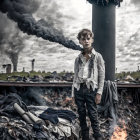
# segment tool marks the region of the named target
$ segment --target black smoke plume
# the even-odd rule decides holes
[[[32,15],[32,11],[28,10],[28,3],[30,3],[30,0],[1,0],[0,3],[0,10],[2,13],[6,13],[8,17],[16,22],[21,31],[28,34],[29,35],[36,35],[37,37],[41,37],[46,40],[48,40],[52,42],[55,42],[61,44],[66,47],[75,50],[81,50],[81,47],[77,45],[71,40],[69,40],[63,36],[61,32],[60,32],[56,29],[45,27],[40,24],[40,21],[38,22],[34,19]]]

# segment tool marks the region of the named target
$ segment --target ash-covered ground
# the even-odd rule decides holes
[[[78,117],[76,104],[71,100],[71,88],[48,88],[28,87],[1,87],[0,104],[0,115],[1,113],[0,120],[0,138],[4,140],[15,139],[15,140],[20,139],[44,139],[43,136],[47,139],[51,140],[58,139],[72,139],[70,140],[81,139],[74,134],[68,135],[63,137],[53,131],[41,129],[43,131],[42,138],[37,137],[37,133],[33,125],[28,124],[12,107],[14,101],[19,103],[19,98],[17,99],[16,95],[20,97],[20,101],[23,101],[26,105],[29,111],[31,111],[35,116],[39,111],[43,111],[48,108],[68,110],[72,111]],[[140,105],[138,101],[139,97],[139,90],[134,96],[133,92],[126,89],[123,89],[118,91],[118,97],[119,99],[117,105],[117,110],[116,123],[113,123],[114,119],[110,116],[106,116],[104,112],[100,113],[99,112],[99,116],[101,131],[105,140],[110,140],[108,139],[115,140],[140,140]],[[45,126],[50,130],[50,124],[54,124],[47,119]],[[78,118],[76,118],[75,121],[77,125],[79,124]],[[90,126],[90,122],[87,116],[88,125]],[[77,134],[80,134],[80,129],[79,126]],[[92,130],[90,127],[90,134],[92,137]],[[23,105],[22,107],[27,111]],[[6,98],[10,95],[10,98]],[[11,96],[14,95],[14,98]],[[114,129],[114,133],[112,133]],[[47,132],[47,134],[44,133]]]

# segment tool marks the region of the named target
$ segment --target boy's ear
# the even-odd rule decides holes
[[[94,41],[93,36],[92,38],[92,44]]]

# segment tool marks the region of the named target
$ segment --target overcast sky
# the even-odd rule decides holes
[[[124,0],[120,8],[116,7],[116,66],[118,72],[123,71],[135,71],[138,69],[138,65],[140,65],[140,39],[139,41],[140,35],[140,0]],[[18,71],[22,71],[24,66],[26,71],[31,71],[31,60],[35,58],[35,71],[41,70],[50,71],[57,71],[59,72],[64,70],[67,71],[73,71],[75,57],[79,54],[79,51],[75,51],[64,47],[56,43],[52,43],[50,42],[34,36],[29,36],[19,31],[20,37],[24,38],[23,39],[24,48],[22,50],[19,55],[18,66]],[[85,0],[68,0],[70,1],[62,0],[37,0],[41,2],[39,8],[33,15],[36,20],[42,19],[42,18],[49,22],[62,31],[65,36],[71,39],[77,43],[76,37],[78,32],[83,28],[87,28],[92,29],[92,6]],[[6,29],[5,31],[9,34],[11,34],[18,30],[16,23],[15,23],[7,18],[6,15],[0,14],[7,24],[3,25],[4,26],[0,25],[1,27]],[[10,59],[4,53],[0,53],[0,72],[3,70],[1,65],[11,63]]]

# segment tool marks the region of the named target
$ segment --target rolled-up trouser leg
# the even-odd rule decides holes
[[[94,133],[94,136],[97,137],[101,136],[99,125],[98,116],[97,107],[95,101],[96,91],[93,92],[92,89],[89,93],[88,91],[85,96],[87,97],[85,98],[87,107],[88,113],[91,123],[92,128]]]
[[[83,93],[82,86],[78,92],[77,89],[74,88],[75,101],[76,105],[77,105],[79,118],[81,130],[82,130],[82,134],[85,130],[86,132],[88,128],[87,126],[86,119],[86,114],[85,99]]]

